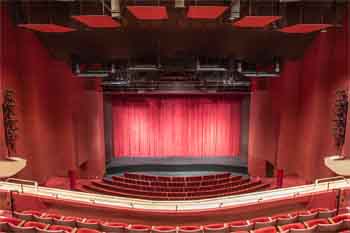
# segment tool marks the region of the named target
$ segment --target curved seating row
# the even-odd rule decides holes
[[[231,182],[218,185],[200,186],[195,186],[191,187],[185,186],[172,187],[168,186],[163,186],[151,185],[147,186],[143,185],[128,184],[116,182],[112,180],[106,179],[101,180],[103,181],[95,181],[95,183],[104,184],[111,186],[137,190],[143,191],[158,192],[191,192],[206,191],[222,189],[231,187],[232,188],[241,185],[249,183],[250,179],[248,178],[242,178],[244,179],[239,179]]]
[[[93,192],[103,194],[135,198],[155,200],[187,200],[202,199],[218,197],[223,196],[235,195],[252,192],[255,192],[269,187],[269,184],[263,183],[259,180],[251,181],[230,187],[230,186],[223,188],[218,189],[200,190],[193,190],[183,191],[178,192],[171,190],[163,190],[155,188],[154,189],[150,188],[148,190],[127,188],[122,186],[108,184],[108,183],[93,181],[88,184],[83,185],[82,191]]]
[[[223,173],[213,174],[201,176],[158,176],[143,174],[133,173],[126,172],[123,177],[135,180],[149,181],[153,181],[174,182],[194,182],[211,180],[222,179],[227,178],[231,176],[231,174],[227,172]]]
[[[260,217],[247,220],[242,220],[225,223],[211,224],[200,226],[152,226],[137,224],[129,224],[117,222],[105,221],[98,219],[91,219],[73,216],[62,216],[57,214],[47,213],[42,213],[38,211],[24,211],[20,213],[16,212],[13,218],[0,218],[0,231],[30,233],[38,232],[67,233],[95,233],[104,232],[127,233],[219,233],[240,232],[263,233],[275,233],[279,232],[290,233],[342,232],[340,231],[350,231],[350,213],[336,215],[336,210],[324,208],[317,208],[308,210],[276,215],[269,217]]]
[[[136,184],[123,181],[120,181],[120,179],[109,179],[105,178],[101,181],[111,184],[135,189],[148,190],[151,188],[161,189],[165,190],[170,189],[180,189],[178,188],[189,189],[203,190],[214,189],[218,189],[229,186],[232,186],[246,182],[250,180],[248,177],[244,178],[237,176],[229,178],[220,180],[197,182],[185,183],[173,182],[169,183],[154,181],[150,182],[144,181],[148,183],[141,182]]]
[[[193,180],[188,178],[197,178],[192,176],[186,177],[175,177],[178,178],[182,178],[182,180],[171,180],[173,179],[168,180],[158,179],[161,177],[165,178],[163,176],[159,176],[157,180],[143,180],[131,179],[127,177],[121,176],[112,176],[112,179],[116,181],[131,184],[143,185],[147,186],[152,185],[165,187],[166,186],[173,187],[184,186],[188,187],[199,186],[206,186],[220,184],[227,183],[241,179],[241,176],[236,176],[220,177],[216,179],[196,179],[198,180],[193,179]],[[201,178],[202,176],[198,177]]]

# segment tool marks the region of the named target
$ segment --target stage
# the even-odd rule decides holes
[[[164,157],[160,158],[152,157],[127,157],[115,158],[107,164],[106,171],[106,175],[119,175],[124,172],[139,172],[157,175],[185,176],[198,175],[221,172],[230,172],[234,175],[248,175],[247,161],[241,156],[231,157],[233,156],[207,157],[185,157],[180,159],[174,156],[175,157]]]

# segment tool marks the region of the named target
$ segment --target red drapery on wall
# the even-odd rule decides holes
[[[163,96],[145,96],[141,97],[131,96],[118,96],[113,99],[114,152],[116,157],[130,156],[139,157],[145,157],[152,156],[156,157],[169,156],[234,156],[239,154],[240,136],[240,99],[232,96]]]

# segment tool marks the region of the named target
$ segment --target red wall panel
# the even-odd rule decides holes
[[[92,177],[103,175],[105,162],[104,155],[103,126],[103,102],[102,93],[84,80],[80,80],[74,77],[70,70],[70,66],[62,61],[55,60],[39,40],[34,33],[15,27],[11,22],[4,3],[1,7],[1,33],[2,37],[1,46],[1,91],[7,88],[15,90],[17,103],[17,114],[19,122],[19,135],[17,151],[18,155],[27,159],[29,165],[20,175],[20,177],[37,180],[43,182],[50,177],[66,175],[69,169],[79,170],[81,175]],[[0,135],[0,152],[4,148],[3,143],[2,122],[1,120]],[[96,87],[99,83],[93,83]]]
[[[332,128],[333,110],[336,89],[347,88],[349,77],[348,63],[349,59],[347,51],[349,51],[349,19],[346,15],[344,19],[344,29],[328,29],[328,31],[317,34],[311,45],[307,48],[303,57],[294,61],[285,61],[280,79],[270,80],[265,90],[259,90],[251,94],[250,137],[249,153],[250,159],[249,169],[252,175],[264,175],[264,166],[254,159],[258,157],[260,161],[272,161],[276,168],[283,169],[290,175],[297,175],[310,182],[317,178],[334,175],[324,166],[323,157],[337,153],[332,136]],[[350,140],[347,136],[345,148],[349,148]],[[277,145],[272,148],[272,144]]]

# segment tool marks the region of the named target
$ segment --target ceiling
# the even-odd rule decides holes
[[[54,56],[60,59],[70,60],[72,56],[86,62],[133,61],[150,62],[159,59],[163,60],[172,59],[186,59],[196,57],[208,59],[221,59],[232,58],[254,62],[269,62],[276,57],[293,59],[302,55],[304,50],[314,38],[315,34],[295,35],[281,33],[274,29],[298,23],[323,23],[340,24],[348,1],[338,1],[330,0],[312,1],[284,0],[284,2],[275,0],[240,0],[240,16],[253,15],[283,15],[282,21],[272,27],[258,30],[237,29],[233,27],[230,19],[230,9],[216,20],[192,20],[186,18],[186,8],[174,8],[174,0],[121,0],[121,20],[122,27],[115,29],[90,29],[72,20],[70,16],[74,15],[97,14],[109,14],[110,1],[104,0],[104,11],[100,0],[78,1],[71,0],[49,1],[25,1],[15,1],[10,3],[13,17],[16,23],[55,23],[75,28],[76,32],[57,34],[37,33],[41,40]],[[134,4],[141,5],[165,5],[170,19],[161,21],[138,21],[125,7]],[[231,6],[235,0],[185,0],[185,5],[222,5]]]

